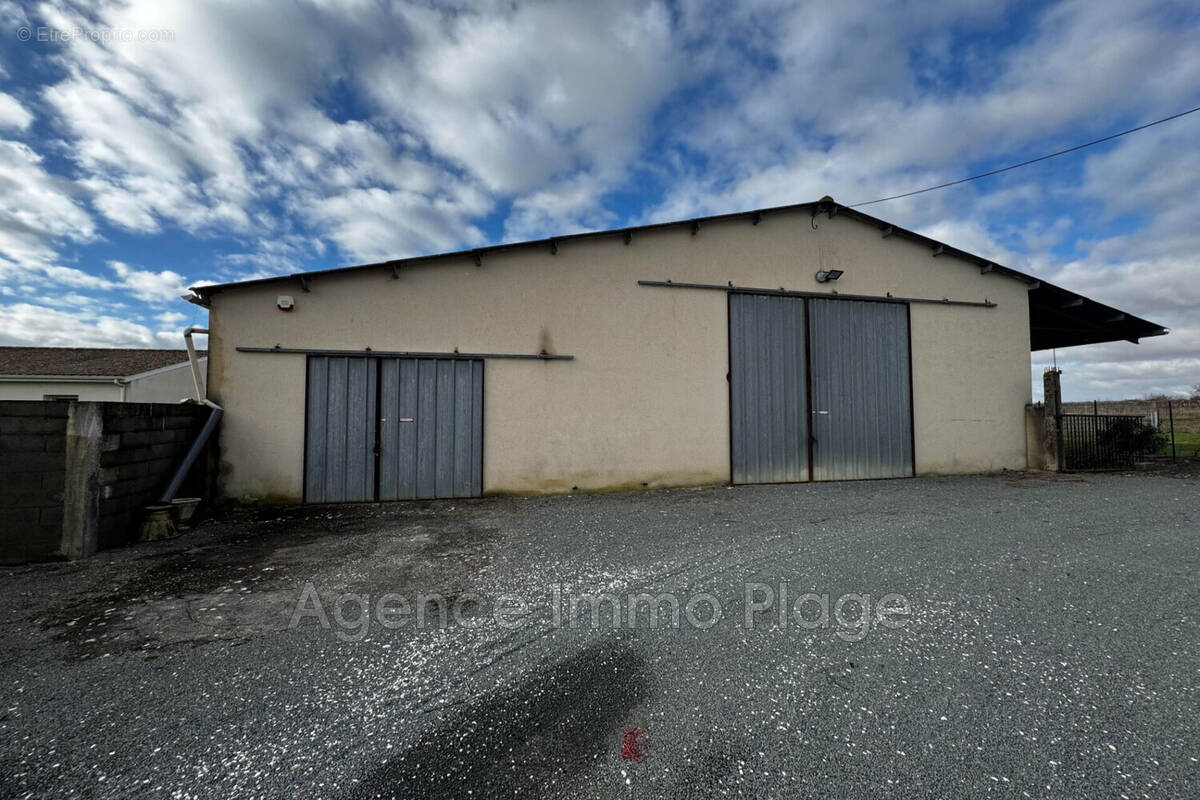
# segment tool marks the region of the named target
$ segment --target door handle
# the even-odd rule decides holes
[[[829,415],[831,411],[825,410],[817,410],[812,412],[815,415]]]

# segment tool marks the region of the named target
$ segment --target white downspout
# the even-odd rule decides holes
[[[196,400],[210,406],[215,405],[207,400],[205,382],[202,375],[192,336],[196,333],[209,334],[208,328],[188,327],[183,333],[188,354],[195,390]]]
[[[205,424],[160,499],[160,503],[165,504],[170,503],[181,486],[192,466],[215,429],[225,410],[219,405],[207,399],[204,385],[192,337],[194,333],[208,333],[208,329],[189,327],[183,332],[189,356],[196,393],[196,401],[211,408],[212,410]]]

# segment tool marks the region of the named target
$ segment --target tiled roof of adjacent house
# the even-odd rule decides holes
[[[73,348],[51,347],[0,347],[0,375],[61,376],[97,376],[126,377],[188,361],[187,350]],[[199,356],[207,355],[205,351],[198,351]]]

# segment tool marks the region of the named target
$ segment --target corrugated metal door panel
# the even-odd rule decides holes
[[[453,434],[450,441],[453,451],[453,494],[460,497],[476,494],[473,484],[473,469],[472,458],[474,451],[474,407],[476,399],[473,363],[468,361],[453,361],[454,379]]]
[[[396,411],[400,433],[397,438],[397,459],[388,459],[397,471],[397,499],[415,499],[418,495],[418,443],[419,435],[413,411],[418,408],[419,398],[419,361],[404,359],[396,360],[399,385],[399,395],[400,405]]]
[[[483,456],[483,443],[484,395],[484,364],[482,360],[472,361],[473,396],[471,426],[471,438],[472,442],[471,457],[471,473],[470,496],[482,496]]]
[[[908,307],[902,304],[812,299],[809,319],[813,406],[813,478],[827,480],[901,477],[912,476],[912,450]]]
[[[309,357],[307,364],[306,412],[305,498],[309,502],[324,502],[325,482],[324,484],[328,412],[327,404],[328,358]]]
[[[346,405],[345,476],[345,500],[370,500],[375,498],[375,462],[374,453],[377,418],[376,405],[376,385],[377,373],[374,361],[367,359],[348,359],[346,367],[347,379]]]
[[[437,433],[437,384],[438,362],[431,360],[421,360],[417,362],[418,376],[418,402],[415,416],[415,423],[417,430],[416,496],[423,498],[437,497],[436,484]]]
[[[346,421],[348,384],[346,359],[342,358],[329,359],[327,374],[327,383],[325,387],[327,413],[325,446],[326,452],[326,468],[322,479],[324,488],[324,501],[337,501],[345,499],[345,462],[347,427]]]
[[[436,403],[436,419],[435,428],[436,442],[435,475],[435,492],[437,497],[454,497],[454,448],[455,420],[454,416],[456,383],[455,378],[455,362],[451,360],[438,360],[437,364]]]
[[[479,360],[381,359],[380,500],[476,496],[482,493],[482,412],[483,362]]]
[[[374,498],[375,469],[374,450],[376,423],[376,374],[374,361],[364,358],[310,357],[308,373],[305,496],[309,502],[365,501]]]
[[[409,359],[382,359],[380,363],[380,396],[381,400],[380,421],[380,500],[416,499],[417,495],[417,429],[415,421],[418,393],[417,371],[419,362]]]
[[[394,360],[386,360],[379,364],[379,437],[381,454],[387,452],[396,454],[395,458],[381,459],[379,463],[379,500],[392,500],[399,499],[399,471],[401,426],[398,420],[400,403],[399,364]]]
[[[742,294],[730,294],[729,302],[731,432],[733,483],[793,482],[807,480],[807,414],[805,351],[805,307],[802,298]]]

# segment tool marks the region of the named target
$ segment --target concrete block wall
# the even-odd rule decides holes
[[[131,403],[104,403],[103,408],[103,434],[100,457],[100,522],[97,533],[98,549],[120,546],[136,538],[144,507],[156,501],[194,441],[209,413],[208,407],[190,405]],[[201,459],[181,489],[179,496],[206,496],[205,460]]]
[[[144,506],[156,503],[211,412],[207,407],[189,404],[9,401],[0,403],[0,562],[9,564],[88,556],[96,551],[129,543],[137,539]],[[214,454],[199,458],[178,496],[211,497]]]
[[[65,470],[65,449],[68,402],[0,401],[0,563],[18,563],[47,560],[62,557],[60,549],[63,526],[63,501]]]

